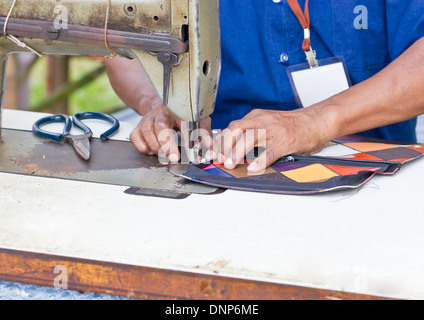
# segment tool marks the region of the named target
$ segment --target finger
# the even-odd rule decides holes
[[[253,173],[259,173],[262,171],[264,171],[277,160],[278,160],[278,158],[273,150],[269,148],[267,148],[263,153],[248,166],[247,171]]]
[[[209,149],[206,153],[205,156],[205,160],[208,161],[214,161],[219,162],[218,157],[221,153],[221,135],[223,130],[213,130],[212,132],[211,141],[206,142],[210,145]],[[225,160],[221,159],[219,159],[223,161]],[[221,157],[223,158],[222,154]]]
[[[227,158],[224,164],[226,169],[234,169],[237,165],[245,163],[243,162],[247,154],[254,148],[257,143],[255,132],[252,130],[248,130],[237,142],[235,146],[232,151],[231,157]]]
[[[234,148],[237,142],[244,133],[245,131],[250,130],[255,130],[256,126],[255,122],[250,119],[249,115],[243,118],[243,119],[231,122],[227,129],[228,130],[224,130],[223,137],[224,141],[220,141],[224,144],[221,147],[221,151],[224,160],[229,162],[233,160],[228,160],[228,158],[231,158],[233,148]]]
[[[178,135],[176,131],[170,128],[164,128],[157,131],[158,141],[160,145],[160,149],[159,153],[162,157],[166,157],[171,163],[177,163],[180,159],[180,154],[178,146]]]
[[[135,147],[140,153],[145,154],[151,154],[151,151],[144,139],[141,132],[139,127],[136,127],[130,135],[130,140]]]
[[[229,127],[222,132],[220,139],[220,153],[218,156],[218,161],[224,164],[227,159],[230,163],[231,159],[232,151],[236,145],[239,138],[243,136],[243,130],[239,128],[234,128],[232,129]]]
[[[214,132],[214,136],[212,144],[212,148],[209,152],[209,155],[212,160],[212,158],[215,160],[219,163],[223,163],[225,161],[222,154],[222,149],[221,147],[223,139],[222,136],[222,132],[225,130],[221,130],[217,132]]]
[[[144,122],[141,128],[141,132],[144,140],[148,146],[151,151],[152,152],[157,155],[158,154],[160,149],[160,145],[157,138],[154,127],[154,123],[150,121],[146,122]]]
[[[217,152],[215,151],[214,144],[214,140],[211,134],[213,133],[211,132],[209,133],[208,133],[206,138],[202,136],[202,145],[204,149],[204,151],[202,148],[202,154],[204,157],[206,161],[213,161],[217,159]]]

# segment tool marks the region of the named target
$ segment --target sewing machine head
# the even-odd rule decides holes
[[[220,43],[219,0],[48,0],[0,0],[0,79],[2,85],[0,90],[1,106],[3,107],[6,59],[9,53],[31,51],[37,54],[46,54],[92,56],[109,56],[112,50],[125,57],[139,60],[143,66],[163,101],[174,114],[183,120],[196,123],[213,113],[220,72]]]

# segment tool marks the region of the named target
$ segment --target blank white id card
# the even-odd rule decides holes
[[[319,66],[311,69],[308,63],[288,67],[287,72],[294,92],[296,97],[297,104],[301,107],[308,107],[325,100],[350,88],[351,86],[351,81],[343,57],[334,57],[326,59],[319,60]]]

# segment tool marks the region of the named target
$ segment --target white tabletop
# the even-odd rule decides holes
[[[424,299],[424,207],[422,203],[424,186],[424,159],[404,166],[395,176],[377,176],[360,190],[310,196],[288,196],[232,191],[210,196],[193,195],[183,200],[174,200],[124,195],[124,187],[0,173],[0,248],[4,248],[136,265],[219,275],[397,298]],[[5,110],[3,127],[27,129],[40,114],[27,113]],[[123,140],[129,133],[122,129]]]

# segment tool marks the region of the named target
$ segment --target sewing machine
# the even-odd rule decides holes
[[[148,74],[152,83],[168,108],[181,119],[190,122],[190,128],[195,131],[200,120],[213,113],[220,74],[220,43],[219,0],[130,0],[89,0],[0,0],[0,52],[1,110],[3,109],[5,81],[5,73],[7,57],[9,53],[32,51],[40,56],[45,54],[91,56],[109,56],[114,53],[130,59],[138,59]],[[194,149],[195,141],[190,141],[190,148]]]
[[[140,298],[215,299],[249,300],[270,299],[368,299],[374,296],[408,299],[424,299],[424,264],[422,228],[424,217],[420,200],[424,186],[421,172],[424,168],[422,161],[406,166],[399,175],[389,178],[380,176],[363,189],[305,197],[231,191],[211,194],[198,186],[177,184],[147,155],[144,159],[126,140],[133,128],[122,126],[119,134],[122,141],[110,141],[103,149],[99,146],[88,171],[86,162],[77,157],[72,149],[65,146],[60,152],[70,155],[56,158],[58,145],[39,141],[31,131],[32,124],[41,115],[7,109],[2,119],[3,131],[0,153],[0,279],[54,286],[59,275],[69,274],[69,289],[106,293]],[[33,50],[38,53],[98,56],[111,55],[108,46],[123,56],[140,60],[165,103],[169,89],[169,108],[182,119],[195,122],[212,113],[220,70],[218,0],[133,0],[130,4],[120,0],[111,0],[106,44],[104,39],[108,0],[18,0],[10,14],[6,34],[15,36],[29,47],[20,47],[10,39],[0,37],[0,95],[3,105],[5,64],[8,53]],[[169,189],[190,194],[187,198],[162,199],[161,193],[150,196],[141,189]],[[14,0],[0,0],[0,32],[4,33],[5,22]],[[56,28],[55,23],[66,7],[68,14],[67,28]],[[176,55],[178,62],[168,69]],[[128,186],[138,186],[139,190],[128,190]],[[129,184],[118,183],[122,176]]]

